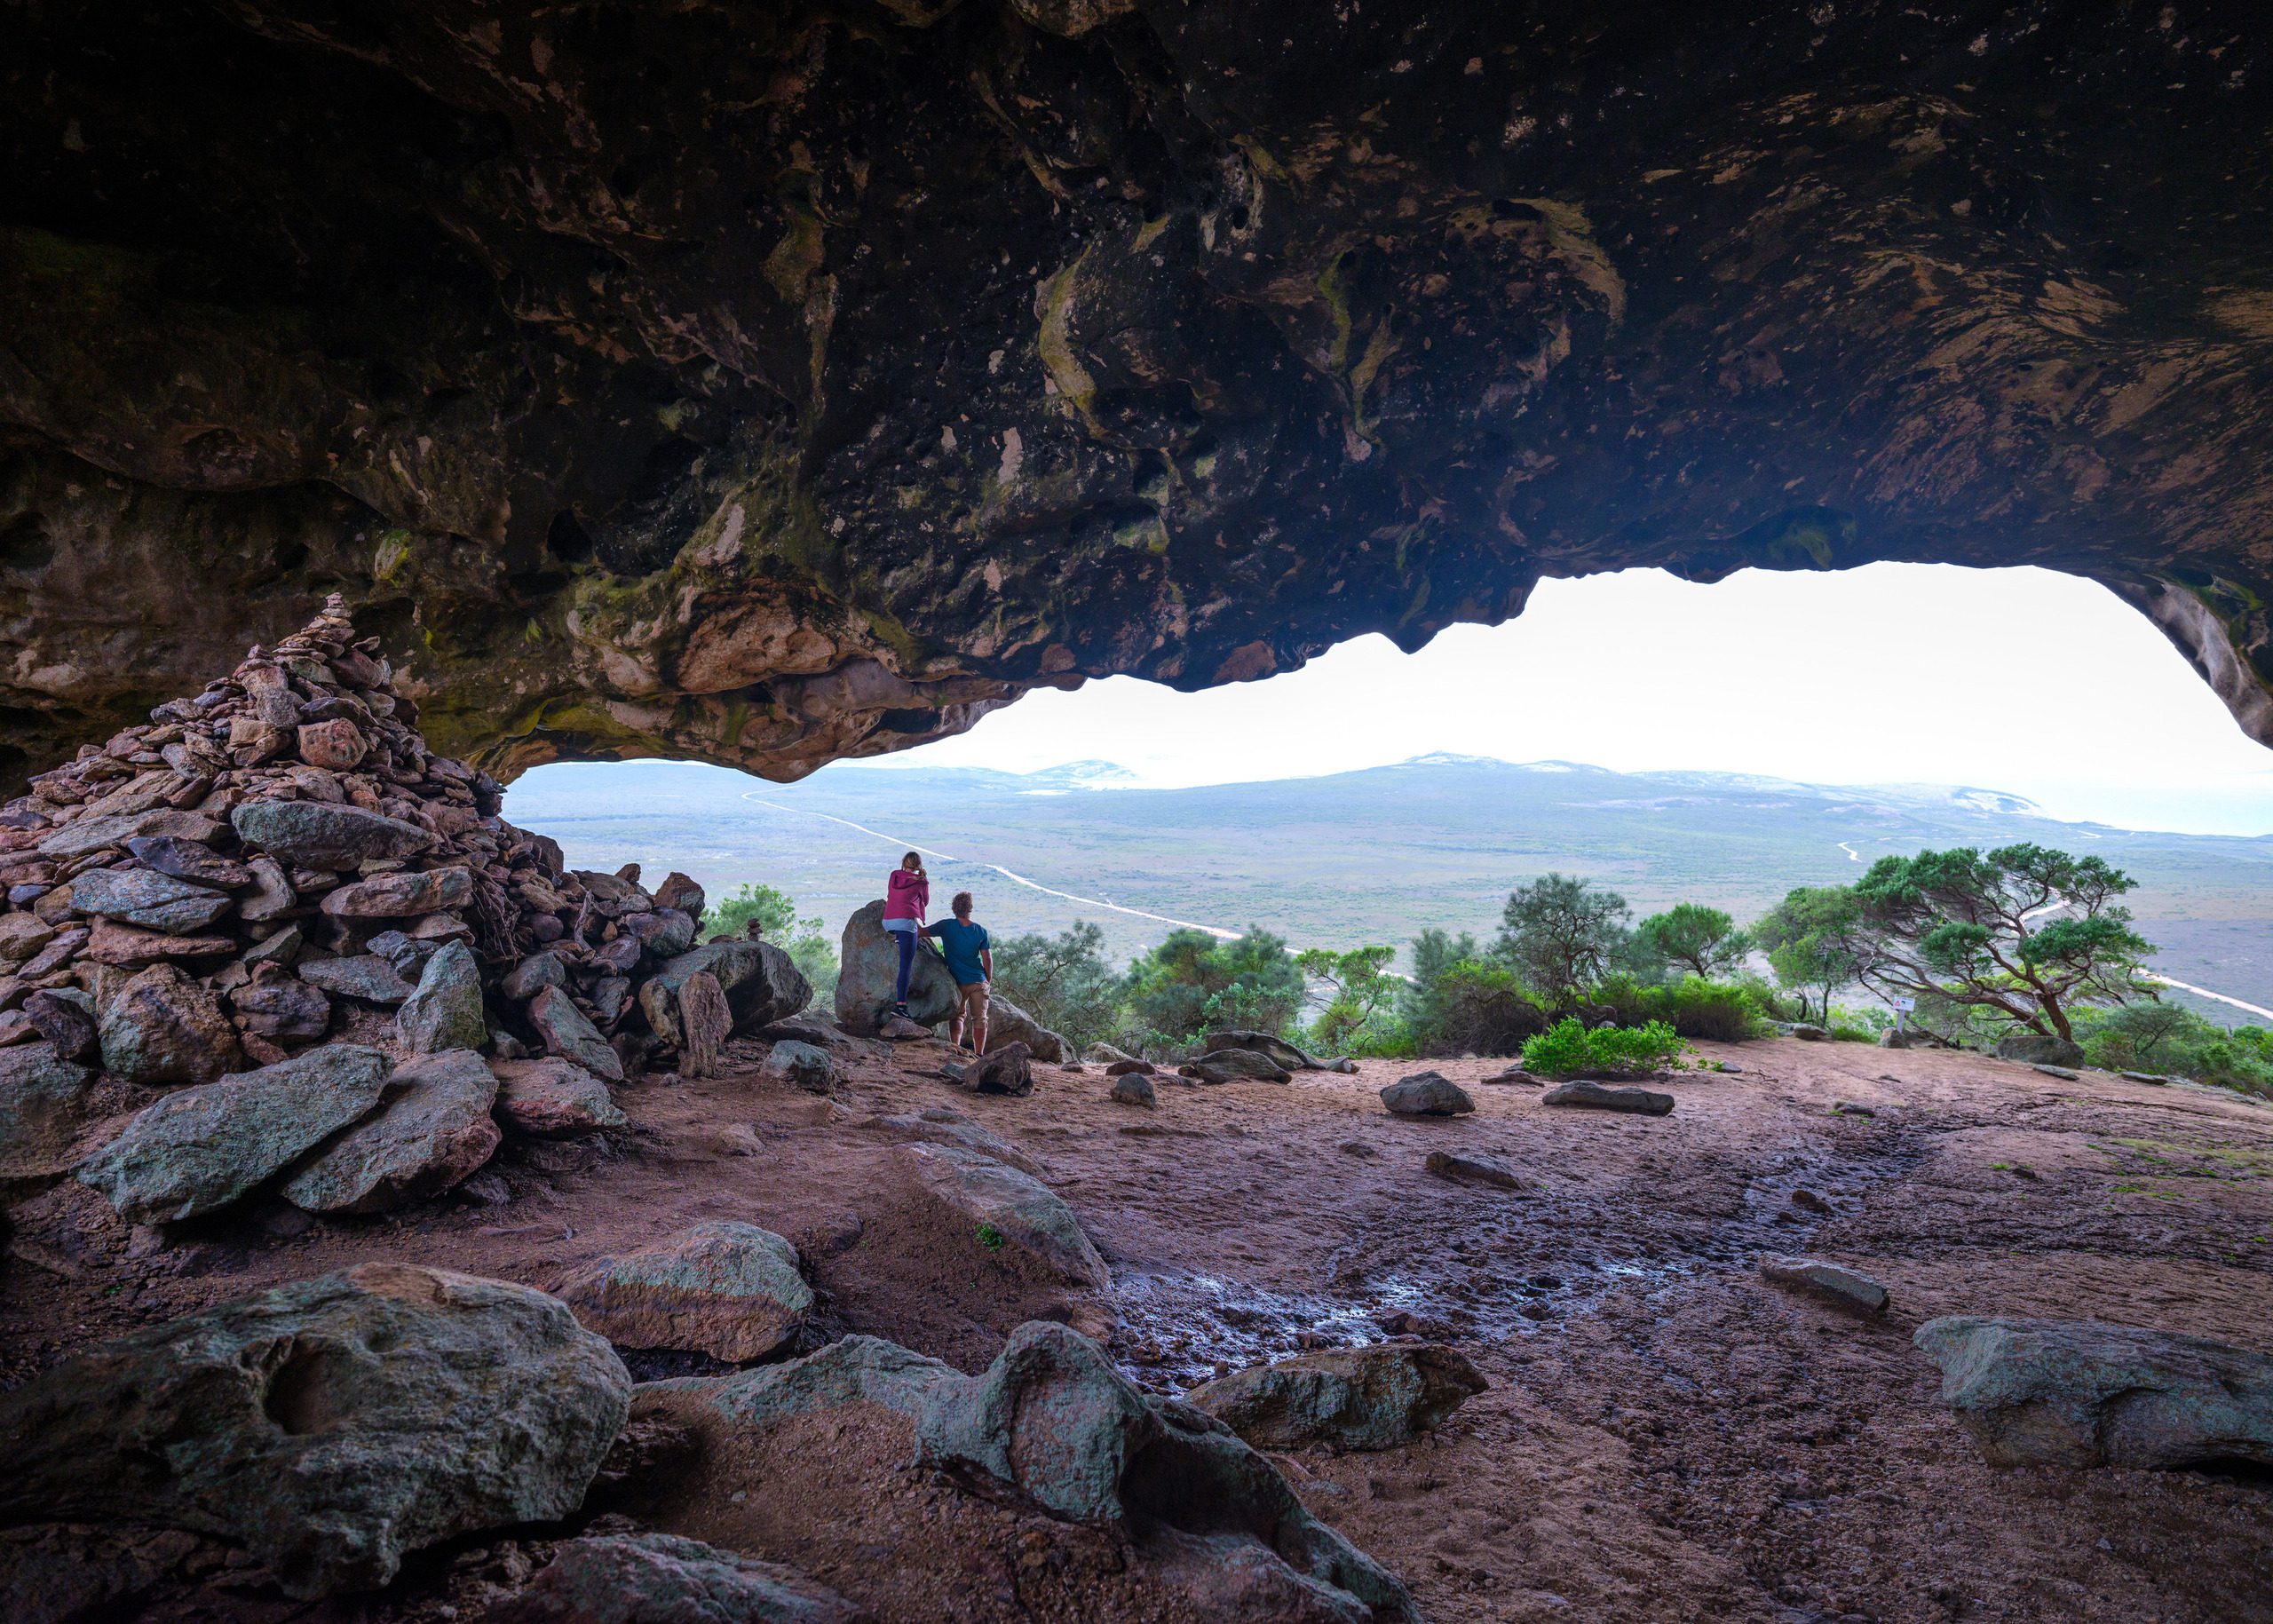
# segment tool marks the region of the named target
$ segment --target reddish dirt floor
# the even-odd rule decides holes
[[[550,1287],[574,1266],[709,1218],[770,1226],[804,1249],[824,1305],[820,1334],[869,1332],[978,1370],[1021,1319],[1055,1317],[1102,1335],[1129,1374],[1160,1392],[1296,1349],[1416,1333],[1461,1345],[1493,1383],[1422,1444],[1376,1454],[1277,1456],[1310,1509],[1404,1579],[1431,1620],[2273,1620],[2273,1474],[1989,1469],[1938,1400],[1938,1370],[1909,1343],[1921,1320],[1953,1311],[2089,1317],[2273,1346],[2273,1108],[2211,1090],[2054,1076],[1978,1057],[1780,1041],[1700,1049],[1736,1070],[1676,1075],[1666,1119],[1543,1108],[1535,1086],[1482,1083],[1498,1062],[1439,1063],[1477,1099],[1471,1117],[1412,1121],[1386,1115],[1374,1092],[1413,1064],[1200,1089],[1164,1077],[1156,1110],[1113,1104],[1103,1075],[1040,1066],[1029,1097],[970,1097],[938,1075],[940,1045],[863,1050],[834,1099],[800,1093],[760,1073],[763,1045],[736,1042],[724,1074],[623,1088],[632,1129],[606,1144],[509,1151],[503,1206],[453,1198],[392,1220],[313,1221],[276,1204],[156,1240],[128,1233],[92,1192],[67,1184],[20,1207],[0,1289],[0,1384],[12,1385],[91,1342],[229,1297],[373,1257],[398,1257]],[[956,1509],[923,1485],[864,1530],[857,1473],[819,1511],[783,1517],[685,1484],[666,1525],[797,1565],[894,1617],[1076,1618],[1113,1560],[1006,1509]],[[1102,1300],[1032,1276],[952,1222],[910,1180],[877,1118],[930,1108],[955,1110],[1018,1147],[1081,1217],[1114,1272]],[[1883,1319],[1858,1319],[1762,1281],[1754,1265],[1771,1253],[1828,1257],[1879,1279],[1894,1297]],[[532,1558],[509,1540],[413,1565],[436,1599],[395,1615],[450,1617],[486,1573],[508,1585]],[[995,1541],[1003,1581],[985,1597],[926,1596],[917,1531],[969,1553]],[[826,1441],[745,1462],[740,1493],[774,1506],[830,1456]],[[1436,1148],[1496,1156],[1524,1179],[1518,1191],[1445,1182],[1422,1168]],[[631,1353],[642,1376],[718,1369],[698,1357]],[[1086,1616],[1147,1616],[1129,1598]]]

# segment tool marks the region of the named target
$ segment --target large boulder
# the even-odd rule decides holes
[[[915,1431],[916,1462],[986,1494],[1105,1530],[1152,1580],[1184,1592],[1184,1604],[1159,1616],[1284,1624],[1418,1624],[1412,1601],[1398,1581],[1332,1530],[1312,1519],[1271,1462],[1216,1421],[1185,1405],[1139,1393],[1097,1345],[1060,1323],[1032,1322],[1018,1327],[987,1371],[974,1376],[873,1336],[851,1335],[802,1359],[721,1376],[645,1382],[636,1397],[637,1414],[670,1421],[721,1443],[775,1425],[859,1404],[905,1416]],[[994,1590],[992,1559],[984,1556],[962,1574],[939,1575]],[[929,1616],[962,1617],[946,1604]],[[897,1479],[903,1456],[883,1469]]]
[[[0,1190],[15,1182],[51,1177],[67,1170],[75,1161],[74,1149],[78,1137],[100,1116],[91,1104],[92,1074],[88,1068],[59,1057],[51,1042],[38,1042],[0,1050]]]
[[[308,1211],[359,1214],[383,1212],[442,1193],[487,1163],[502,1137],[491,1114],[498,1082],[479,1055],[463,1048],[416,1058],[398,1067],[390,1076],[381,1108],[337,1137],[291,1174],[280,1187],[285,1199]]]
[[[843,928],[840,944],[840,969],[834,1005],[837,1021],[847,1032],[861,1036],[877,1036],[882,1020],[891,1005],[897,974],[898,949],[891,933],[883,928],[884,902],[878,899],[852,914]],[[907,1002],[909,1019],[926,1028],[951,1018],[957,1006],[956,988],[941,956],[926,943],[919,945],[911,974]]]
[[[1184,1401],[1225,1422],[1239,1437],[1260,1449],[1289,1450],[1323,1445],[1336,1449],[1369,1451],[1390,1448],[1412,1442],[1488,1385],[1468,1358],[1455,1350],[1436,1345],[1399,1343],[1304,1353],[1269,1366],[1248,1368],[1194,1388],[1184,1395]]]
[[[1331,1529],[1311,1518],[1275,1467],[1232,1432],[1185,1405],[1149,1398],[1121,1376],[1097,1346],[1063,1324],[1030,1322],[1018,1327],[985,1374],[940,1378],[922,1390],[915,1415],[918,1462],[962,1479],[996,1485],[1060,1518],[1130,1532],[1161,1525],[1209,1547],[1209,1588],[1253,1563],[1327,1590],[1297,1616],[1372,1620],[1374,1624],[1417,1624],[1418,1615],[1402,1585]],[[1247,1616],[1278,1616],[1256,1607]]]
[[[474,1050],[487,1041],[487,1031],[479,967],[471,949],[462,941],[450,941],[426,959],[416,989],[396,1010],[397,1033],[405,1048],[414,1054],[433,1054],[453,1050]]]
[[[801,1273],[796,1246],[776,1233],[744,1222],[702,1223],[642,1250],[600,1260],[573,1273],[557,1292],[586,1327],[620,1346],[698,1352],[733,1363],[763,1359],[788,1343],[812,1310],[815,1297]]]
[[[505,1129],[541,1139],[571,1137],[625,1125],[627,1120],[604,1081],[570,1060],[548,1058],[489,1063],[499,1085],[494,1113]]]
[[[140,971],[129,979],[103,1012],[98,1028],[105,1068],[123,1081],[150,1085],[210,1081],[239,1067],[243,1058],[235,1031],[210,992],[170,963],[159,963]]]
[[[290,866],[319,870],[354,870],[364,861],[408,859],[431,849],[436,837],[415,824],[347,804],[301,800],[262,800],[239,804],[231,814],[231,823],[246,845]]]
[[[220,1208],[242,1196],[336,1132],[368,1113],[379,1102],[390,1068],[386,1058],[373,1049],[332,1043],[260,1070],[178,1091],[139,1112],[119,1136],[80,1167],[78,1179],[102,1192],[121,1214],[134,1222],[178,1221]]]
[[[529,1004],[527,1013],[547,1055],[568,1061],[614,1083],[625,1080],[621,1058],[564,990],[549,986],[541,990]]]
[[[590,1534],[557,1547],[552,1561],[517,1596],[490,1611],[485,1624],[873,1624],[873,1615],[792,1569],[665,1533]]]
[[[1473,1101],[1463,1090],[1437,1072],[1430,1071],[1406,1076],[1378,1091],[1385,1108],[1393,1114],[1413,1117],[1443,1117],[1473,1113]]]
[[[988,1004],[988,1052],[1018,1042],[1026,1046],[1032,1058],[1047,1063],[1061,1063],[1073,1058],[1073,1051],[1060,1035],[1044,1027],[1018,1004],[1001,995],[992,995]]]
[[[631,1382],[618,1357],[555,1299],[526,1287],[398,1263],[372,1263],[232,1303],[102,1345],[0,1398],[0,1519],[131,1521],[192,1530],[241,1542],[291,1596],[309,1598],[387,1583],[407,1552],[479,1530],[556,1519],[575,1509],[628,1412]]]
[[[813,991],[786,951],[770,942],[722,939],[668,960],[639,989],[640,1004],[658,1034],[676,1033],[675,1002],[683,982],[697,973],[709,973],[725,994],[736,1034],[754,1031],[803,1010]]]
[[[2273,1356],[2190,1335],[2098,1322],[1961,1316],[1932,1319],[1918,1328],[1913,1342],[1943,1369],[1942,1396],[1991,1464],[2166,1469],[2222,1460],[2245,1460],[2273,1466]]]
[[[960,1145],[919,1143],[904,1145],[898,1153],[923,1188],[970,1224],[979,1244],[990,1248],[1014,1248],[1068,1283],[1101,1290],[1110,1283],[1105,1264],[1066,1204],[1031,1176]]]
[[[2085,1065],[2085,1053],[2079,1043],[2057,1036],[2026,1033],[2008,1035],[1996,1045],[1995,1053],[1999,1058],[2032,1065],[2046,1065],[2072,1068]]]

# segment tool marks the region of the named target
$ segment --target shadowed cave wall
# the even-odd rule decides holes
[[[1186,687],[1265,676],[1368,630],[1415,647],[1449,622],[1513,615],[1540,577],[1648,565],[1707,580],[1740,567],[1838,568],[1885,558],[2049,566],[2103,580],[2162,625],[2254,737],[2273,744],[2273,250],[2262,203],[2273,178],[2273,25],[2245,5],[1581,4],[981,0],[826,4],[222,4],[116,8],[39,0],[1,7],[0,514],[0,779],[10,788],[343,592],[399,658],[434,744],[507,774],[556,757],[692,756],[781,777],[951,733],[1031,687],[1124,671]]]

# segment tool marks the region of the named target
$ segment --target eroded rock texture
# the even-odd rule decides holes
[[[401,657],[435,745],[505,773],[556,756],[696,755],[781,776],[951,732],[1032,685],[1126,670],[1187,687],[1263,676],[1369,630],[1415,646],[1449,622],[1513,614],[1540,576],[1649,564],[1708,579],[1748,564],[1824,569],[1889,558],[2050,565],[2101,578],[2164,625],[2256,737],[2273,741],[2272,269],[2262,238],[2273,30],[2245,5],[1759,4],[1723,14],[1660,4],[1292,6],[1131,0],[843,0],[843,4],[341,6],[284,0],[116,10],[57,0],[0,17],[0,775],[20,777],[343,591]]]

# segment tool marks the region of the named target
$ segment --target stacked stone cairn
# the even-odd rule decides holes
[[[622,1123],[609,1088],[651,1068],[700,1073],[733,1032],[766,1026],[802,1008],[810,990],[780,947],[746,939],[695,946],[704,893],[677,873],[650,893],[633,865],[614,875],[567,871],[557,844],[501,820],[502,788],[486,773],[430,750],[374,637],[359,638],[337,596],[312,623],[272,648],[255,647],[234,672],[37,779],[0,813],[0,1195],[74,1169],[137,1220],[190,1217],[267,1184],[314,1210],[376,1211],[439,1193],[481,1167],[504,1134],[560,1137]]]

